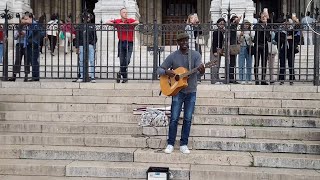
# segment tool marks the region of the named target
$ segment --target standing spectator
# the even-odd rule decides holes
[[[224,40],[225,24],[226,22],[224,18],[219,18],[217,21],[218,30],[213,31],[212,40],[212,44],[210,52],[211,59],[213,59],[213,56],[217,56],[218,58],[217,65],[212,68],[213,78],[213,83],[216,84],[222,84],[222,82],[220,80],[219,74],[219,70],[221,62],[221,57],[223,54]]]
[[[259,24],[258,24],[254,26],[255,34],[254,40],[255,48],[255,59],[254,68],[255,80],[255,84],[258,85],[261,83],[261,85],[269,85],[266,81],[266,70],[268,55],[268,40],[270,43],[271,39],[270,31],[268,31],[267,26],[267,20],[268,22],[267,16],[263,13],[262,12],[261,17]],[[261,76],[261,80],[260,82],[259,76],[259,72],[260,60],[261,58],[261,66],[262,72]]]
[[[90,23],[93,17],[92,13],[87,15],[89,16],[83,18],[83,21],[87,20],[87,24],[83,23],[77,27],[76,33],[76,37],[77,43],[76,41],[77,54],[79,54],[80,77],[76,82],[83,82],[84,74],[84,55],[85,57],[84,50],[85,46],[88,45],[88,58],[90,82],[92,83],[96,83],[95,78],[95,69],[94,56],[96,45],[97,40],[97,36],[95,26],[94,24]]]
[[[183,126],[181,131],[180,150],[183,154],[188,154],[190,152],[187,146],[192,122],[192,118],[196,101],[197,81],[197,74],[193,72],[188,79],[188,86],[180,91],[178,94],[172,97],[171,112],[171,117],[169,127],[168,144],[164,152],[168,154],[173,153],[177,132],[178,123],[181,112],[183,105],[184,111],[184,115]],[[189,70],[197,68],[199,74],[204,74],[205,70],[204,66],[201,61],[201,56],[198,52],[193,50],[189,50],[188,45],[189,39],[189,35],[185,33],[177,34],[177,42],[179,46],[179,49],[169,55],[157,70],[158,75],[167,75],[170,77],[174,77],[175,75],[174,71],[170,69],[175,69],[179,67],[183,67]]]
[[[275,68],[277,70],[274,66],[275,62],[276,62],[275,58],[278,53],[278,50],[276,44],[278,43],[275,40],[275,34],[272,30],[272,32],[270,32],[271,36],[271,42],[268,42],[268,63],[270,78],[270,84],[273,85],[275,81],[275,76],[274,78],[275,74],[274,72]]]
[[[295,54],[299,52],[298,51],[297,47],[300,39],[299,35],[295,29],[294,30],[294,25],[292,20],[290,19],[286,19],[288,20],[282,20],[283,23],[284,21],[284,26],[282,27],[282,31],[277,32],[276,35],[276,39],[274,40],[278,41],[280,52],[279,56],[280,60],[280,71],[279,75],[280,85],[284,84],[286,69],[286,58],[288,61],[289,70],[290,76],[289,74],[290,85],[293,85],[293,81],[295,80],[294,69],[294,64]]]
[[[21,67],[22,57],[24,60],[24,73],[25,75],[24,80],[25,82],[28,81],[28,75],[30,72],[30,62],[32,61],[27,61],[25,44],[23,44],[27,41],[25,40],[26,36],[26,31],[24,30],[24,26],[21,24],[20,23],[17,31],[16,31],[14,35],[14,39],[17,40],[16,46],[16,50],[15,63],[13,69],[13,77],[8,80],[11,81],[15,81],[16,79],[16,75],[21,72]],[[41,43],[41,38],[40,40],[40,45]]]
[[[40,27],[44,30],[46,29],[46,14],[44,13],[43,15],[39,17],[38,23]],[[44,45],[44,38],[41,38],[40,41],[40,52],[42,55],[43,51],[42,53],[42,48]]]
[[[32,80],[30,81],[39,81],[39,60],[38,62],[39,54],[40,38],[43,38],[44,35],[42,34],[43,32],[37,23],[33,18],[33,14],[31,13],[26,13],[23,18],[21,22],[23,25],[27,26],[26,35],[24,44],[24,48],[26,48],[27,54],[27,63],[31,63],[32,67]]]
[[[230,30],[231,28],[230,35],[230,45],[237,45],[238,43],[238,33],[237,29],[240,21],[242,17],[243,16],[237,17],[239,16],[232,16],[230,20]],[[237,55],[230,55],[229,73],[229,83],[239,84],[238,83],[236,80],[236,59]]]
[[[120,72],[117,73],[117,78],[116,82],[120,84],[121,75],[123,79],[122,83],[127,83],[128,81],[128,75],[127,70],[129,63],[130,65],[130,60],[133,50],[134,33],[134,29],[135,25],[139,24],[139,21],[128,17],[127,9],[126,8],[122,8],[121,10],[120,8],[120,14],[121,18],[119,19],[109,20],[105,23],[108,25],[112,25],[117,29],[119,42],[118,43],[118,56],[120,59]]]
[[[4,63],[3,62],[3,58],[4,44],[4,36],[3,27],[4,26],[0,25],[0,64]]]
[[[251,48],[253,45],[253,40],[255,33],[254,31],[251,31],[251,24],[248,20],[244,20],[242,30],[240,34],[240,45],[241,45],[239,57],[239,78],[241,82],[241,84],[251,84],[252,68],[252,61]]]
[[[303,33],[304,45],[313,45],[313,31],[309,28],[308,23],[312,28],[313,24],[317,21],[315,19],[310,17],[310,13],[309,10],[306,14],[306,15],[301,21],[302,26],[303,24],[304,29]]]
[[[54,14],[52,15],[51,16],[49,23],[48,21],[48,26],[47,33],[50,44],[51,55],[54,56],[54,53],[57,42],[58,34],[58,21],[57,16],[58,15]]]
[[[202,55],[201,46],[199,43],[199,36],[202,35],[202,31],[200,29],[198,15],[195,13],[189,15],[187,20],[187,24],[185,28],[186,33],[189,35],[189,48],[197,51]],[[198,75],[198,81],[200,84],[201,80],[201,76],[199,75]]]
[[[71,22],[71,17],[69,16],[66,21],[66,22],[63,27],[63,31],[65,36],[63,37],[65,37],[64,41],[65,51],[66,55],[69,51],[69,48],[68,48],[70,45],[70,51],[72,48],[73,43],[73,39],[75,36],[75,30]]]

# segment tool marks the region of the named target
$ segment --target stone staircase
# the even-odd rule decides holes
[[[138,127],[140,115],[133,115],[133,109],[139,107],[168,107],[172,99],[159,96],[159,82],[138,82],[131,81],[127,84],[115,84],[109,81],[99,81],[95,84],[45,81],[40,82],[0,82],[0,180],[130,180],[146,179],[146,170],[151,166],[169,167],[174,179],[181,180],[263,180],[320,180],[320,87],[298,84],[286,86],[213,85],[202,83],[199,87],[197,102],[189,143],[191,155],[180,154],[177,144],[174,152],[169,155],[162,152],[166,144],[168,127]]]

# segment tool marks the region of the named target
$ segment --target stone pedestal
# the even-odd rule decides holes
[[[244,14],[245,12],[246,17],[245,19],[249,20],[251,23],[253,20],[253,15],[255,11],[255,8],[252,0],[239,0],[235,1],[230,1],[230,8],[232,9],[231,14],[235,14],[239,16]],[[211,12],[211,19],[213,22],[214,24],[221,16],[222,18],[222,14],[227,13],[227,10],[229,6],[229,1],[221,0],[212,0],[211,3],[210,14]]]
[[[95,12],[95,20],[98,25],[100,23],[105,24],[107,20],[121,18],[120,15],[120,9],[124,7],[126,7],[128,11],[128,17],[130,18],[139,19],[140,15],[139,14],[139,10],[137,4],[135,0],[124,0],[118,1],[102,0],[98,0],[100,1],[95,4],[94,14]],[[118,41],[117,32],[113,32],[113,27],[109,26],[103,25],[102,30],[102,34],[101,31],[97,32],[98,40],[98,45],[97,47],[98,53],[101,49],[102,53],[102,57],[101,61],[100,61],[100,57],[97,57],[97,62],[103,62],[101,63],[106,64],[107,59],[106,57],[112,58],[112,62],[114,57],[109,55],[113,54],[117,55],[117,47]],[[136,36],[136,40],[138,39]],[[137,41],[134,43],[138,43]],[[115,53],[111,52],[115,51]]]

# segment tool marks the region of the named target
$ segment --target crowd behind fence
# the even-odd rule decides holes
[[[8,32],[7,42],[2,43],[8,43],[8,62],[0,64],[0,75],[3,80],[6,75],[9,81],[15,73],[17,78],[22,77],[34,69],[32,62],[22,61],[30,52],[25,50],[23,46],[24,38],[19,38],[19,33],[29,31],[37,31],[41,35],[31,38],[39,38],[39,67],[40,79],[78,79],[80,71],[79,60],[82,55],[84,71],[93,74],[94,79],[108,79],[116,80],[120,67],[120,55],[129,56],[128,66],[124,65],[128,72],[128,80],[154,80],[159,79],[155,71],[169,54],[178,49],[175,38],[178,32],[186,32],[190,34],[197,33],[197,38],[191,37],[189,45],[191,49],[201,52],[203,63],[209,62],[216,54],[220,60],[218,66],[207,69],[205,74],[200,81],[207,81],[216,84],[234,83],[251,84],[282,84],[286,82],[292,84],[296,82],[309,82],[319,86],[319,51],[320,37],[315,33],[319,27],[315,24],[310,24],[306,30],[304,24],[296,25],[287,22],[262,24],[252,24],[248,27],[245,22],[231,26],[216,24],[199,24],[188,29],[185,24],[152,24],[124,25],[116,27],[104,24],[70,24],[69,30],[66,32],[66,24],[58,24],[52,27],[47,24],[40,24],[34,29],[23,27],[18,24],[9,24],[7,28]],[[127,34],[130,30],[134,32],[132,49],[125,52],[119,50],[123,46],[127,46],[131,44],[118,44],[119,33]],[[305,44],[304,38],[312,38],[315,44]],[[304,37],[302,34],[306,34],[312,37]],[[89,63],[91,55],[94,61]],[[93,54],[89,49],[93,47]],[[91,38],[90,32],[94,32]],[[230,56],[225,52],[231,52]],[[213,45],[218,42],[218,46]]]

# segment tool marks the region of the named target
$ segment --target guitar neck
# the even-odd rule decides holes
[[[181,78],[187,77],[197,72],[199,70],[197,68],[193,68],[192,70],[180,75],[180,79]],[[210,63],[211,65],[211,62],[209,62],[205,64],[205,68],[210,67],[211,67]]]

